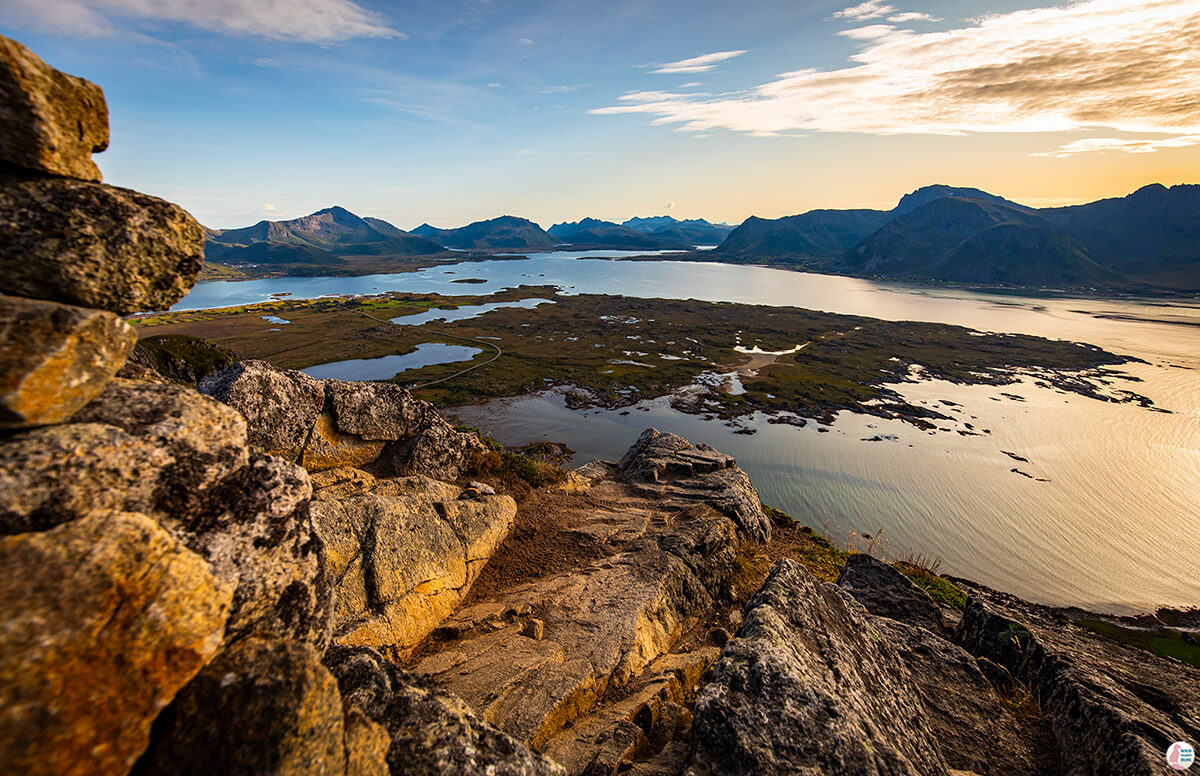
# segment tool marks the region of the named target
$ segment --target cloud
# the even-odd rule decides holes
[[[1144,153],[1153,153],[1161,149],[1186,147],[1200,145],[1200,133],[1169,138],[1145,138],[1129,139],[1107,138],[1091,138],[1078,140],[1064,145],[1056,151],[1033,153],[1033,157],[1045,157],[1064,158],[1085,153],[1113,151],[1139,154]]]
[[[661,65],[649,72],[653,74],[674,74],[707,72],[715,69],[718,63],[731,59],[746,53],[746,50],[732,50],[712,53]]]
[[[846,132],[880,134],[960,134],[970,132],[1048,132],[1103,127],[1121,131],[1188,135],[1200,133],[1200,56],[1200,0],[1080,0],[1064,6],[1024,10],[981,17],[949,30],[928,33],[881,25],[859,28],[860,49],[845,68],[829,70],[813,68],[784,73],[757,87],[716,96],[645,94],[639,99],[627,94],[618,105],[592,110],[600,114],[638,113],[654,116],[653,124],[678,124],[684,131],[703,132],[718,129],[763,135],[797,132]],[[850,10],[862,17],[863,5]]]
[[[916,21],[935,22],[941,20],[929,14],[917,12],[903,12],[888,17],[887,21],[897,24],[902,24]]]
[[[674,201],[665,203],[660,208],[664,210],[669,210],[675,207]]]
[[[896,11],[895,7],[876,0],[868,0],[858,5],[846,8],[833,14],[833,18],[842,18],[857,21],[883,17]]]
[[[265,203],[261,206],[262,210],[270,212],[272,211],[276,211],[277,209],[276,205],[269,203]]]
[[[187,0],[5,0],[6,10],[23,23],[41,29],[79,37],[94,37],[114,34],[120,30],[120,21],[145,20],[180,23],[219,33],[321,43],[340,41],[360,37],[405,38],[403,34],[387,26],[382,16],[347,0]]]

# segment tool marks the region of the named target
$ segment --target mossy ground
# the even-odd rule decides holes
[[[1151,630],[1128,628],[1106,621],[1086,618],[1076,621],[1079,625],[1120,642],[1166,657],[1170,657],[1200,668],[1200,645],[1186,642],[1181,633],[1170,629]]]
[[[1021,335],[981,334],[962,327],[928,323],[894,322],[799,309],[687,300],[641,299],[599,295],[562,296],[549,287],[522,287],[487,296],[448,297],[429,294],[394,294],[348,299],[286,300],[226,309],[156,314],[135,319],[145,335],[176,333],[201,337],[234,350],[244,358],[261,358],[286,368],[301,368],[321,363],[407,353],[423,342],[492,342],[504,352],[492,362],[459,376],[466,363],[441,364],[403,373],[395,381],[411,386],[451,377],[416,394],[441,406],[530,392],[557,385],[586,387],[602,405],[620,406],[663,395],[692,384],[700,373],[730,371],[750,358],[733,350],[737,343],[774,352],[805,346],[741,377],[746,392],[737,395],[715,390],[706,395],[702,411],[729,417],[760,410],[785,411],[826,420],[840,409],[903,419],[928,426],[937,414],[908,404],[888,384],[910,379],[910,366],[921,365],[926,376],[966,383],[1004,383],[1014,381],[1021,370],[1034,370],[1050,381],[1065,375],[1058,387],[1087,394],[1095,386],[1074,377],[1077,372],[1123,363],[1126,359],[1092,346]],[[537,297],[553,301],[534,308],[504,308],[471,319],[409,326],[391,324],[388,319],[427,310]],[[279,316],[291,323],[272,324],[263,315]],[[479,363],[495,355],[491,349],[475,358]]]

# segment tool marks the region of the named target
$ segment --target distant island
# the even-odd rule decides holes
[[[1066,207],[1032,208],[974,188],[929,185],[904,196],[893,210],[817,210],[776,219],[749,218],[736,228],[699,219],[679,220],[669,216],[635,217],[620,223],[592,218],[554,224],[547,230],[528,219],[507,215],[452,229],[423,224],[409,233],[381,219],[360,217],[337,205],[301,218],[226,230],[206,229],[205,257],[210,278],[279,275],[352,275],[411,270],[443,263],[558,250],[679,251],[678,259],[773,265],[807,271],[909,281],[1134,293],[1187,293],[1200,291],[1200,185],[1164,186],[1152,183],[1125,197]]]

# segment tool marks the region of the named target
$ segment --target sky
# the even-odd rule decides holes
[[[544,226],[589,217],[613,220],[659,215],[739,223],[751,214],[770,219],[818,208],[893,207],[906,192],[934,183],[977,187],[1032,206],[1071,204],[1130,193],[1146,183],[1200,183],[1200,0],[1084,0],[1056,3],[1013,0],[840,0],[671,0],[663,2],[536,0],[0,0],[0,32],[22,42],[55,67],[99,83],[109,100],[111,149],[95,157],[107,181],[179,202],[208,227],[225,228],[296,217],[336,204],[410,229],[424,222],[447,228],[504,214],[528,217]]]

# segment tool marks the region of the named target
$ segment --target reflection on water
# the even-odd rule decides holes
[[[329,378],[354,381],[387,380],[405,371],[433,365],[469,360],[482,351],[472,347],[439,343],[424,343],[416,346],[416,350],[411,353],[374,358],[347,360],[317,365],[300,370],[313,377],[321,379]]]
[[[765,501],[838,539],[848,540],[850,532],[881,534],[893,556],[911,551],[943,559],[942,572],[963,576],[1040,602],[1122,612],[1200,603],[1195,559],[1200,556],[1200,419],[1193,404],[1187,418],[1087,399],[1028,384],[998,388],[931,381],[899,387],[908,399],[940,408],[989,433],[966,437],[952,431],[924,432],[902,422],[843,412],[826,434],[811,420],[805,428],[769,423],[761,415],[736,423],[757,432],[747,437],[724,423],[674,411],[662,400],[646,402],[631,411],[572,411],[555,393],[501,400],[452,410],[460,422],[480,427],[505,444],[518,445],[540,440],[562,441],[577,451],[577,464],[596,457],[617,461],[643,428],[652,426],[712,445],[735,456],[750,475]],[[1029,459],[1019,463],[1002,450]],[[948,408],[942,398],[962,406]]]
[[[459,409],[462,421],[489,429],[503,442],[517,444],[543,439],[566,442],[582,456],[617,459],[642,429],[651,425],[711,444],[738,457],[767,501],[836,536],[882,528],[894,552],[913,551],[944,559],[944,570],[1040,601],[1111,609],[1200,604],[1200,311],[1194,300],[1184,302],[1001,294],[899,284],[754,267],[670,261],[622,262],[548,256],[528,259],[460,264],[453,267],[488,282],[468,287],[452,284],[445,266],[414,273],[356,278],[298,278],[198,284],[176,309],[228,306],[264,300],[275,292],[307,298],[329,294],[370,294],[390,290],[480,295],[522,285],[555,285],[567,292],[710,300],[801,307],[894,320],[919,320],[1088,342],[1148,361],[1124,369],[1144,382],[1127,386],[1172,414],[1066,395],[1032,385],[1000,388],[927,382],[900,386],[907,398],[932,404],[952,399],[985,435],[926,434],[900,422],[843,414],[828,433],[753,420],[754,436],[739,435],[723,424],[676,412],[658,401],[631,412],[576,412],[543,395]],[[1002,450],[1029,460],[1018,462]]]
[[[435,321],[445,322],[463,320],[473,318],[496,309],[511,308],[532,308],[544,304],[552,304],[552,300],[542,299],[523,299],[518,301],[489,303],[478,305],[465,305],[452,309],[431,309],[423,312],[392,318],[390,322],[400,325],[421,325]]]

